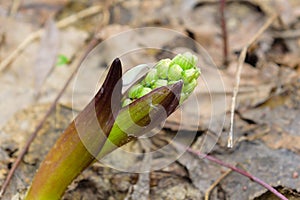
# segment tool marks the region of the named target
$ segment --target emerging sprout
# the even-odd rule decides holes
[[[56,61],[56,66],[60,66],[65,65],[70,63],[70,60],[64,55],[60,54],[59,56],[58,54],[57,63]]]
[[[101,88],[88,105],[78,115],[70,124],[56,142],[40,166],[29,189],[25,200],[55,200],[60,199],[69,184],[86,168],[97,160],[103,157],[117,148],[146,133],[158,125],[177,109],[179,104],[187,98],[197,85],[197,79],[200,75],[200,71],[195,64],[197,60],[195,56],[189,53],[177,55],[173,60],[167,59],[162,60],[146,75],[144,79],[132,86],[123,98],[121,93],[122,87],[122,67],[119,59],[115,59]],[[115,89],[116,93],[112,94]]]

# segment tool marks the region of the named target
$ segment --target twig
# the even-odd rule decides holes
[[[232,172],[232,171],[230,168],[228,171],[223,174],[222,175],[222,176],[217,179],[207,190],[205,194],[205,200],[209,200],[209,197],[211,192],[224,178]]]
[[[208,160],[213,162],[230,169],[242,175],[259,184],[264,187],[275,195],[282,200],[289,200],[274,188],[270,185],[266,183],[262,180],[241,169],[237,167],[224,162],[212,156],[208,155],[206,155],[198,151],[196,151],[190,148],[187,148],[187,151],[202,158],[204,158]],[[177,145],[179,145],[178,143]]]
[[[44,116],[35,129],[35,130],[27,141],[24,148],[22,150],[18,156],[9,172],[3,185],[0,191],[0,198],[1,198],[5,191],[15,171],[25,155],[34,139],[35,139],[38,133],[41,129],[48,118],[55,108],[59,100],[64,93],[64,92],[73,78],[76,74],[81,64],[88,54],[95,46],[97,43],[98,45],[98,39],[95,38],[91,40],[92,41],[88,44],[87,48],[81,56],[77,62],[75,62],[76,67],[75,69],[70,76],[63,87],[54,100]]]
[[[250,40],[242,50],[242,51],[239,57],[238,62],[237,71],[235,77],[235,84],[233,90],[232,100],[230,114],[230,126],[228,142],[227,146],[230,148],[234,147],[233,146],[233,139],[234,119],[236,103],[236,100],[239,89],[241,74],[243,66],[244,60],[245,62],[246,54],[248,49],[258,38],[273,22],[276,18],[277,20],[277,15],[276,13],[271,16],[259,30]]]
[[[225,15],[225,8],[226,0],[220,0],[220,6],[221,20],[220,18],[221,24],[222,35],[223,43],[223,63],[226,67],[228,63],[228,44],[227,29]]]
[[[13,60],[16,57],[30,44],[35,40],[41,37],[42,33],[44,29],[40,29],[35,32],[32,33],[27,37],[23,41],[18,47],[3,60],[0,64],[0,73],[6,69]],[[79,20],[90,16],[96,14],[102,10],[104,6],[94,6],[89,8],[88,8],[81,11],[73,15],[67,17],[57,22],[56,25],[59,28],[64,28],[70,25]]]
[[[297,30],[288,30],[280,32],[275,32],[273,33],[273,37],[278,38],[291,39],[300,37],[300,29],[295,29]]]
[[[21,2],[21,0],[13,0],[12,3],[12,4],[9,15],[10,17],[14,16],[17,12],[20,6]]]
[[[83,10],[73,15],[67,17],[57,22],[57,27],[59,28],[63,28],[78,21],[82,19],[98,13],[103,9],[103,6],[97,5]]]

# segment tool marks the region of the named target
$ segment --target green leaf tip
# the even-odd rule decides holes
[[[56,66],[60,66],[69,64],[71,62],[69,58],[62,54],[61,54],[59,55],[58,55],[57,59]]]

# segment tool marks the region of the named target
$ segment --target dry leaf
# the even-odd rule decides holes
[[[33,42],[18,56],[14,60],[14,61],[10,66],[8,70],[1,74],[0,83],[0,99],[1,97],[0,106],[1,111],[0,120],[0,127],[17,111],[26,107],[31,104],[34,98],[34,74],[33,74],[35,65],[34,60],[38,51],[38,42]],[[2,47],[1,53],[2,53],[0,57],[7,57],[27,36],[31,34],[34,29],[34,25],[15,21],[9,18],[0,18],[0,22],[4,25],[0,27],[0,31],[5,34],[5,43]],[[67,28],[61,32],[62,43],[60,45],[59,53],[65,55],[70,59],[77,51],[81,50],[86,38],[88,37],[88,33],[72,28]],[[42,89],[46,89],[47,95],[41,95],[41,101],[46,102],[53,101],[53,100],[70,74],[74,69],[66,67],[62,67],[54,70],[50,77],[46,81],[45,85]],[[72,87],[66,93],[62,99],[65,99],[65,101],[70,102],[72,97]]]
[[[298,135],[291,135],[290,133],[284,132],[280,132],[276,131],[273,129],[266,135],[261,138],[265,143],[265,144],[271,148],[276,149],[288,149],[299,154],[300,154],[300,145],[299,147],[300,141],[300,136]]]

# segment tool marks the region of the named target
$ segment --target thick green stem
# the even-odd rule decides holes
[[[119,59],[115,59],[101,88],[94,98],[67,128],[57,141],[44,160],[41,164],[39,169],[34,178],[25,200],[55,200],[60,199],[69,184],[87,167],[94,161],[94,157],[101,149],[114,123],[114,114],[119,111],[120,107],[118,106],[121,99],[121,90],[122,82],[120,80],[122,73],[122,67]],[[114,88],[117,92],[114,95],[114,100],[119,102],[112,107],[112,97]],[[88,151],[85,146],[85,145],[87,141],[89,145]]]
[[[94,157],[87,151],[85,147],[82,143],[77,133],[74,122],[66,129],[66,130],[56,143],[49,153],[40,167],[28,192],[25,200],[53,200],[60,199],[69,184],[88,166],[94,161]]]

